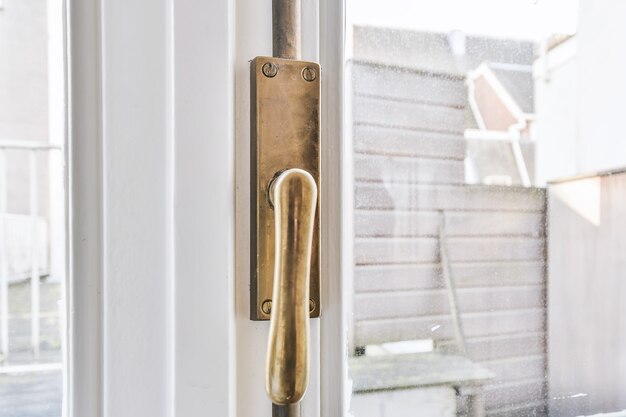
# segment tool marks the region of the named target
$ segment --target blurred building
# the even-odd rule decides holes
[[[32,235],[30,218],[34,212],[39,218],[38,236],[43,246],[40,255],[40,272],[57,280],[63,278],[64,248],[64,200],[62,176],[63,164],[61,151],[45,149],[45,145],[61,146],[64,140],[63,71],[61,0],[4,0],[0,8],[0,145],[4,146],[0,198],[4,206],[0,210],[7,214],[3,239],[7,250],[8,272],[11,280],[27,278],[30,273],[29,265]]]

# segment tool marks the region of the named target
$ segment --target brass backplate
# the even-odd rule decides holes
[[[319,191],[320,183],[320,67],[317,63],[267,57],[257,57],[251,63],[251,257],[250,316],[252,320],[269,320],[268,308],[271,304],[274,273],[274,213],[269,200],[269,185],[278,172],[291,168],[299,168],[307,171],[314,177]],[[320,317],[320,200],[318,191],[318,200],[313,237],[310,284],[310,295],[311,317]]]

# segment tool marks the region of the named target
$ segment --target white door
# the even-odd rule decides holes
[[[269,323],[249,321],[249,60],[259,55],[271,55],[271,0],[81,1],[68,1],[69,112],[70,270],[69,416],[147,416],[270,416],[271,404],[265,393],[265,355]],[[341,103],[342,2],[303,1],[303,59],[321,62],[324,106],[322,206],[322,255],[324,315],[311,321],[311,378],[302,409],[302,416],[342,415],[344,362],[340,267],[340,192],[339,179]]]

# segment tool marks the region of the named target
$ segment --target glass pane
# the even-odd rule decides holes
[[[64,128],[63,39],[62,0],[5,0],[0,3],[0,415],[8,417],[56,417],[62,415],[65,326],[65,206],[63,145],[65,136]]]
[[[353,263],[349,370],[352,387],[351,412],[355,417],[454,416],[576,416],[626,411],[626,302],[626,256],[626,143],[621,122],[626,91],[626,24],[626,3],[619,0],[586,1],[560,0],[389,0],[347,0],[347,53],[346,70],[350,158],[354,196],[352,213]]]

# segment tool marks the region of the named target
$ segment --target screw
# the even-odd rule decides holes
[[[263,74],[267,77],[271,78],[277,75],[278,69],[278,67],[274,64],[270,62],[268,62],[263,65],[262,70]]]
[[[302,71],[302,76],[305,81],[311,82],[315,80],[317,76],[315,69],[314,69],[310,67],[305,67]]]
[[[269,315],[271,313],[272,301],[270,300],[266,300],[262,303],[261,308],[262,312]],[[316,306],[315,300],[311,299],[309,301],[309,308],[311,314],[314,310],[315,310]]]
[[[262,312],[269,315],[271,312],[272,301],[270,300],[265,300],[262,304],[261,308]]]

